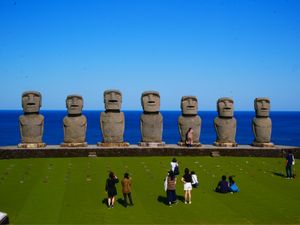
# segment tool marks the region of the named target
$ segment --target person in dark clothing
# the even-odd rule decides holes
[[[116,184],[119,182],[118,178],[117,178],[112,171],[111,173],[110,171],[109,176],[106,181],[105,190],[107,192],[108,198],[108,206],[109,208],[113,208],[114,207],[115,197],[117,194]]]
[[[182,178],[181,180],[184,184],[185,202],[185,204],[190,204],[192,203],[191,200],[192,182],[192,177],[190,173],[188,168],[185,168],[185,173]]]
[[[167,200],[170,207],[172,203],[176,203],[176,179],[175,175],[172,170],[170,171],[169,171],[168,175],[166,179],[167,179]]]
[[[122,187],[122,191],[125,204],[126,208],[128,205],[127,200],[127,196],[128,197],[130,204],[130,206],[133,206],[133,203],[131,195],[131,187],[132,183],[131,178],[128,173],[125,173],[124,176],[123,180],[121,181]]]
[[[216,192],[221,193],[226,193],[230,192],[230,190],[228,182],[226,181],[226,177],[227,176],[223,175],[216,188],[215,189]]]
[[[286,157],[286,171],[287,179],[291,179],[293,178],[292,167],[295,162],[294,156],[291,151],[289,151]]]

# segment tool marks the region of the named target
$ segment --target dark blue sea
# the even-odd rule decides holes
[[[278,145],[300,146],[300,112],[271,112],[271,117],[273,125],[272,136],[272,142]],[[0,146],[17,145],[20,141],[20,135],[19,130],[18,117],[24,113],[22,111],[0,110]],[[66,111],[41,111],[45,118],[44,136],[43,139],[46,144],[60,144],[63,140],[63,128],[62,123],[63,119],[66,114]],[[235,117],[237,120],[237,133],[236,140],[238,144],[249,144],[253,142],[253,137],[251,121],[255,114],[254,112],[235,112]],[[177,123],[178,118],[182,112],[179,111],[162,111],[163,119],[163,140],[168,144],[174,144],[178,142],[180,138]],[[124,111],[125,115],[125,129],[124,140],[132,144],[136,144],[141,140],[140,127],[140,119],[141,111]],[[209,111],[204,112],[199,112],[199,115],[202,119],[202,124],[200,140],[202,144],[212,144],[216,138],[213,122],[214,118],[217,116],[217,112]],[[87,136],[87,142],[90,144],[95,144],[100,141],[102,138],[100,127],[100,111],[84,111],[84,115],[86,116],[88,121]]]

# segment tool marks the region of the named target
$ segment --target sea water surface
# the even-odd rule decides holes
[[[278,145],[300,146],[300,112],[271,112],[271,116],[273,126],[272,133],[272,142]],[[20,141],[20,135],[18,117],[24,113],[20,110],[0,110],[0,146],[17,145]],[[43,110],[40,112],[45,118],[44,132],[43,141],[47,144],[53,145],[63,143],[63,127],[62,122],[65,115],[66,117],[66,111]],[[236,140],[238,144],[249,144],[253,142],[252,124],[252,120],[255,115],[253,111],[236,111],[234,115],[237,121],[237,131]],[[162,111],[163,119],[163,140],[168,144],[176,144],[180,139],[177,122],[178,118],[181,114],[181,111]],[[141,111],[124,111],[125,117],[125,129],[124,140],[132,144],[136,144],[141,140],[140,127],[140,121]],[[88,123],[86,136],[88,144],[95,144],[103,139],[100,128],[100,111],[84,111],[83,113],[87,118]],[[202,122],[200,141],[203,144],[212,144],[216,138],[213,121],[218,112],[210,111],[203,112],[199,112]]]

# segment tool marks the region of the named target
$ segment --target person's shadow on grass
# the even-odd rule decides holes
[[[167,198],[164,196],[158,196],[157,201],[163,204],[168,205],[167,202]]]
[[[108,198],[104,198],[102,201],[102,204],[106,205],[108,208]]]
[[[282,173],[272,171],[272,173],[273,175],[285,178],[286,176]]]
[[[167,197],[163,196],[158,196],[157,201],[165,205],[168,205]],[[177,196],[177,201],[179,201],[184,202],[185,200],[183,196],[177,195],[176,198]]]
[[[127,206],[126,201],[125,203],[124,199],[120,198],[116,200],[118,201],[117,202],[121,205],[126,208]]]

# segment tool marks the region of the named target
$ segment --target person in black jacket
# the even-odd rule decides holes
[[[117,178],[112,171],[111,173],[110,171],[109,176],[106,181],[105,190],[107,192],[108,198],[108,202],[107,204],[109,208],[113,208],[114,207],[115,197],[117,194],[116,184],[119,182],[118,178]]]
[[[230,192],[229,184],[228,183],[226,179],[226,177],[224,174],[221,179],[221,181],[219,181],[217,187],[215,189],[216,192],[222,193],[226,193]]]

